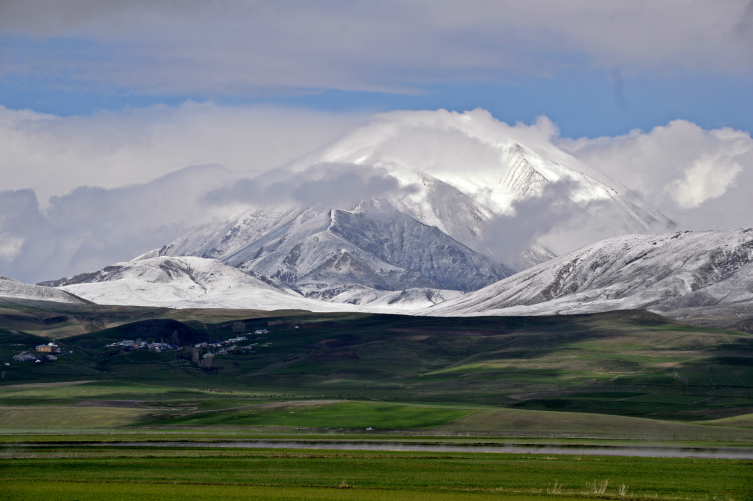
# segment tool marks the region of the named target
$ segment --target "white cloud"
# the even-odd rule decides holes
[[[195,227],[208,223],[226,220],[238,208],[214,206],[201,203],[201,198],[209,191],[219,189],[237,180],[239,176],[220,166],[201,166],[185,168],[147,183],[109,189],[94,187],[80,187],[63,196],[53,196],[45,208],[41,207],[33,190],[0,190],[0,274],[28,282],[35,282],[98,269],[115,262],[128,260],[147,251],[161,246]]]
[[[334,139],[366,119],[364,115],[338,114],[270,107],[228,107],[188,102],[176,107],[162,105],[146,108],[101,112],[91,116],[57,117],[27,110],[15,111],[0,107],[0,171],[2,175],[0,190],[33,188],[44,206],[51,195],[62,195],[80,186],[97,186],[112,188],[133,183],[143,183],[190,165],[220,164],[234,171],[264,171],[290,161]]]
[[[741,210],[745,192],[753,193],[753,141],[749,132],[725,128],[706,130],[691,122],[676,119],[665,126],[656,127],[650,132],[635,130],[624,136],[574,139],[558,139],[557,144],[584,162],[638,192],[651,204],[679,223],[684,229],[703,228],[721,229],[729,227],[753,225],[748,210]]]
[[[694,162],[686,172],[683,179],[674,181],[665,188],[680,208],[684,209],[697,207],[707,200],[722,196],[734,181],[736,176],[742,171],[742,166],[736,162],[732,161],[725,155],[717,155],[713,157],[705,157]]]
[[[0,261],[12,261],[20,253],[24,240],[24,239],[16,235],[0,233]]]
[[[5,0],[0,17],[0,29],[11,35],[56,40],[54,51],[30,42],[9,46],[1,66],[5,73],[45,79],[63,75],[87,85],[100,85],[154,92],[246,92],[265,88],[391,90],[438,81],[493,80],[511,72],[542,75],[577,66],[621,67],[630,72],[718,71],[749,74],[753,68],[753,9],[747,0],[690,3],[682,0],[651,2],[582,0],[565,2],[553,0],[508,1],[484,0],[474,2],[422,0],[299,2],[233,1],[110,2],[49,0],[41,1]]]

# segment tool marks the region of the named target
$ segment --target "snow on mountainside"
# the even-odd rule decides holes
[[[300,171],[315,163],[348,163],[383,168],[390,172],[420,172],[434,177],[454,187],[467,196],[498,214],[509,213],[513,202],[540,195],[547,184],[565,180],[571,181],[577,186],[572,195],[575,202],[601,201],[606,203],[620,218],[625,231],[641,232],[651,227],[670,228],[673,223],[660,213],[646,204],[628,189],[555,146],[548,137],[531,131],[536,128],[512,127],[495,119],[485,110],[478,109],[470,112],[426,111],[393,112],[364,127],[315,155],[310,155],[291,165],[289,169]]]
[[[250,211],[214,231],[199,230],[159,250],[156,254],[163,256],[191,255],[217,259],[263,279],[290,286],[309,297],[329,299],[349,289],[367,288],[396,291],[413,288],[449,289],[463,291],[475,290],[512,274],[512,270],[456,241],[435,227],[423,224],[393,207],[387,202],[372,201],[361,205],[351,211],[313,207],[305,209],[290,209]]]
[[[329,311],[340,309],[329,303],[307,299],[297,294],[284,292],[219,261],[193,257],[155,257],[134,262],[120,263],[100,270],[57,281],[57,286],[64,291],[72,293],[99,304],[150,306],[220,308],[240,308],[269,310],[278,309],[304,309],[312,311]]]
[[[50,287],[26,284],[0,275],[0,297],[4,298],[59,302],[75,304],[87,304],[87,301],[70,293]]]
[[[460,114],[443,111],[390,114],[318,153],[258,178],[277,183],[318,172],[327,172],[329,164],[380,168],[398,181],[401,190],[347,207],[325,204],[308,207],[283,206],[252,209],[220,226],[200,228],[145,256],[196,256],[217,259],[281,286],[286,285],[311,297],[329,299],[349,289],[403,290],[417,287],[468,292],[555,257],[542,245],[499,236],[499,217],[514,217],[514,203],[541,196],[546,186],[566,179],[573,188],[568,192],[573,204],[601,203],[588,209],[609,235],[670,227],[673,223],[635,197],[630,191],[589,168],[541,138],[525,137],[481,110]],[[520,246],[500,264],[489,258],[500,245]]]
[[[524,271],[485,288],[426,310],[428,315],[530,315],[586,313],[622,309],[648,309],[661,312],[696,306],[717,306],[737,304],[753,304],[753,228],[727,231],[685,232],[655,235],[629,235],[611,238],[586,247]]]
[[[399,172],[395,174],[403,186],[408,186],[414,191],[406,196],[387,196],[379,201],[380,207],[399,211],[425,225],[434,227],[466,246],[479,251],[479,242],[485,225],[493,215],[492,211],[450,185],[426,174],[406,172]],[[306,208],[282,207],[272,207],[249,210],[220,226],[199,228],[169,244],[169,255],[194,255],[214,258],[222,260],[258,239],[278,225],[284,224],[299,216]],[[324,210],[332,209],[353,212],[369,211],[374,201],[363,201],[362,203],[347,207],[318,207]],[[539,246],[527,258],[536,260],[534,265],[555,256]],[[152,257],[159,254],[154,252],[145,254]]]
[[[348,290],[334,297],[330,301],[334,303],[342,303],[356,305],[365,305],[371,311],[404,312],[413,313],[418,310],[429,307],[447,300],[462,297],[464,293],[453,290],[442,290],[426,288],[415,288],[398,291],[382,291],[371,289],[362,288]]]
[[[398,311],[411,313],[444,300],[461,296],[460,292],[429,289],[411,289],[404,291],[383,291],[363,288],[358,291],[350,290],[329,302],[306,298],[295,292],[280,290],[220,261],[196,257],[152,257],[110,266],[98,271],[59,280],[54,282],[59,289],[49,289],[59,295],[72,297],[71,292],[98,304],[121,305],[154,306],[177,308],[234,308],[267,310],[298,309],[313,311],[355,311],[386,312]],[[27,286],[45,290],[49,287]]]

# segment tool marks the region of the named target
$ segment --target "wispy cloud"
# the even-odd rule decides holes
[[[214,221],[223,221],[232,214],[233,207],[208,207],[199,203],[199,199],[208,191],[230,184],[238,178],[235,174],[219,166],[203,166],[184,169],[148,183],[110,189],[98,187],[80,187],[65,195],[52,197],[47,207],[41,207],[34,191],[29,189],[0,191],[0,274],[28,282],[35,282],[98,269],[112,263],[131,259],[148,250],[161,246],[196,226]]]
[[[229,107],[188,102],[174,107],[163,105],[97,113],[91,116],[58,117],[26,110],[16,111],[0,107],[0,171],[2,175],[0,190],[34,188],[44,206],[51,195],[63,195],[80,186],[96,186],[113,188],[133,183],[144,183],[189,165],[220,164],[233,171],[262,172],[290,161],[341,136],[353,127],[364,122],[368,116],[357,113],[329,113],[268,106],[243,106]]]
[[[336,208],[345,208],[366,200],[388,196],[395,197],[403,197],[415,192],[414,186],[401,184],[396,177],[383,168],[350,164],[336,164],[318,163],[302,171],[274,170],[267,175],[263,174],[254,179],[241,179],[229,186],[222,187],[208,192],[200,201],[211,206],[236,206],[241,205],[260,208],[264,207],[291,206],[308,207],[317,205]]]

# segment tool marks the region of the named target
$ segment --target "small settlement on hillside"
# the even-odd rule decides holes
[[[212,349],[216,350],[213,355],[223,355],[237,350],[250,351],[259,343],[254,343],[244,346],[238,346],[237,343],[248,340],[245,336],[241,336],[215,343],[202,342],[194,345],[195,348],[206,348],[211,351]]]
[[[105,348],[120,348],[124,351],[146,350],[158,352],[181,349],[179,346],[164,343],[152,342],[150,343],[142,341],[126,340],[121,340],[123,341],[116,342],[106,346]]]
[[[61,349],[59,345],[54,342],[40,345],[35,348],[34,352],[25,351],[13,357],[13,361],[20,362],[31,362],[40,363],[44,361],[53,361],[57,360],[57,355],[62,355],[66,353]]]
[[[243,346],[237,346],[240,342],[249,340],[244,336],[239,336],[226,340],[212,343],[206,342],[195,344],[193,348],[208,350],[205,356],[223,355],[230,353],[253,353],[253,349],[260,343],[254,343]],[[179,350],[184,347],[173,344],[158,342],[146,342],[139,339],[135,340],[125,339],[107,345],[103,348],[124,352],[140,350],[147,350],[158,353]],[[63,355],[67,353],[56,343],[52,342],[37,346],[34,351],[26,351],[14,356],[12,360],[16,362],[33,362],[38,363],[57,360],[57,355]],[[257,335],[270,333],[266,328],[254,331]],[[263,347],[268,346],[272,343],[266,342]]]

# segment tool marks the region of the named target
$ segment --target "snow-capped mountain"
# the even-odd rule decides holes
[[[321,180],[322,173],[345,167],[375,169],[397,182],[400,189],[341,206],[322,199],[311,207],[290,202],[251,209],[224,223],[197,229],[147,256],[194,256],[217,259],[280,287],[289,287],[309,297],[331,299],[349,290],[367,289],[393,291],[421,288],[470,292],[554,257],[554,253],[530,238],[502,234],[496,222],[520,217],[517,226],[532,225],[517,211],[521,202],[542,197],[547,187],[566,181],[566,202],[587,212],[589,239],[605,230],[608,235],[670,228],[673,222],[642,202],[630,190],[595,171],[554,146],[548,139],[526,134],[495,120],[484,110],[456,114],[443,111],[391,113],[322,150],[255,179],[261,190],[276,183],[294,185],[304,179]],[[519,233],[544,236],[555,227],[527,228]],[[511,247],[502,257],[491,244]]]
[[[89,302],[82,298],[68,292],[51,287],[27,284],[2,276],[0,276],[0,298],[19,299],[27,300],[48,301],[76,304],[88,304]]]
[[[571,196],[574,202],[583,204],[596,201],[602,202],[621,218],[620,224],[628,231],[641,232],[650,227],[670,227],[673,223],[660,213],[646,204],[626,187],[583,163],[554,145],[549,135],[543,137],[539,128],[511,127],[494,119],[488,111],[479,109],[462,113],[441,110],[395,112],[387,114],[323,150],[305,157],[289,166],[290,170],[301,172],[313,164],[344,163],[382,168],[391,173],[421,173],[432,176],[455,188],[480,205],[498,214],[509,214],[515,202],[540,195],[548,184],[570,181],[574,187]],[[412,201],[414,206],[422,205],[424,196]]]
[[[474,290],[511,275],[512,270],[456,241],[436,227],[424,224],[382,201],[370,201],[349,210],[328,209],[320,207],[301,209],[260,210],[246,212],[239,219],[209,233],[198,231],[144,257],[189,255],[219,259],[234,267],[283,287],[289,286],[309,297],[329,299],[347,290],[364,288],[394,291],[416,288],[446,289],[462,291]]]
[[[462,297],[465,293],[454,290],[442,290],[426,288],[415,288],[398,291],[382,291],[364,288],[358,289],[354,288],[341,293],[329,300],[333,303],[350,304],[365,307],[370,311],[413,314],[421,310],[448,300]]]
[[[585,313],[624,309],[647,309],[664,312],[690,307],[753,304],[753,228],[726,231],[684,232],[654,235],[629,235],[611,238],[561,256],[455,300],[451,300],[426,310],[425,315],[532,315]]]
[[[199,227],[166,245],[130,261],[70,279],[44,284],[59,286],[97,302],[143,304],[170,303],[272,308],[280,302],[321,299],[349,307],[379,306],[410,309],[435,305],[447,301],[465,305],[481,289],[528,268],[539,269],[555,257],[548,247],[559,230],[574,234],[582,227],[585,234],[574,241],[594,241],[600,237],[670,228],[673,223],[624,187],[557,148],[539,128],[509,127],[482,110],[463,113],[431,111],[389,113],[339,141],[290,164],[205,194],[201,200],[219,213],[242,206],[246,209],[228,220]],[[372,176],[380,190],[354,190],[338,176],[344,172],[354,176]],[[214,260],[211,265],[197,261],[169,261],[169,257]],[[258,290],[269,294],[269,305],[255,300]],[[314,302],[305,309],[329,309]]]

